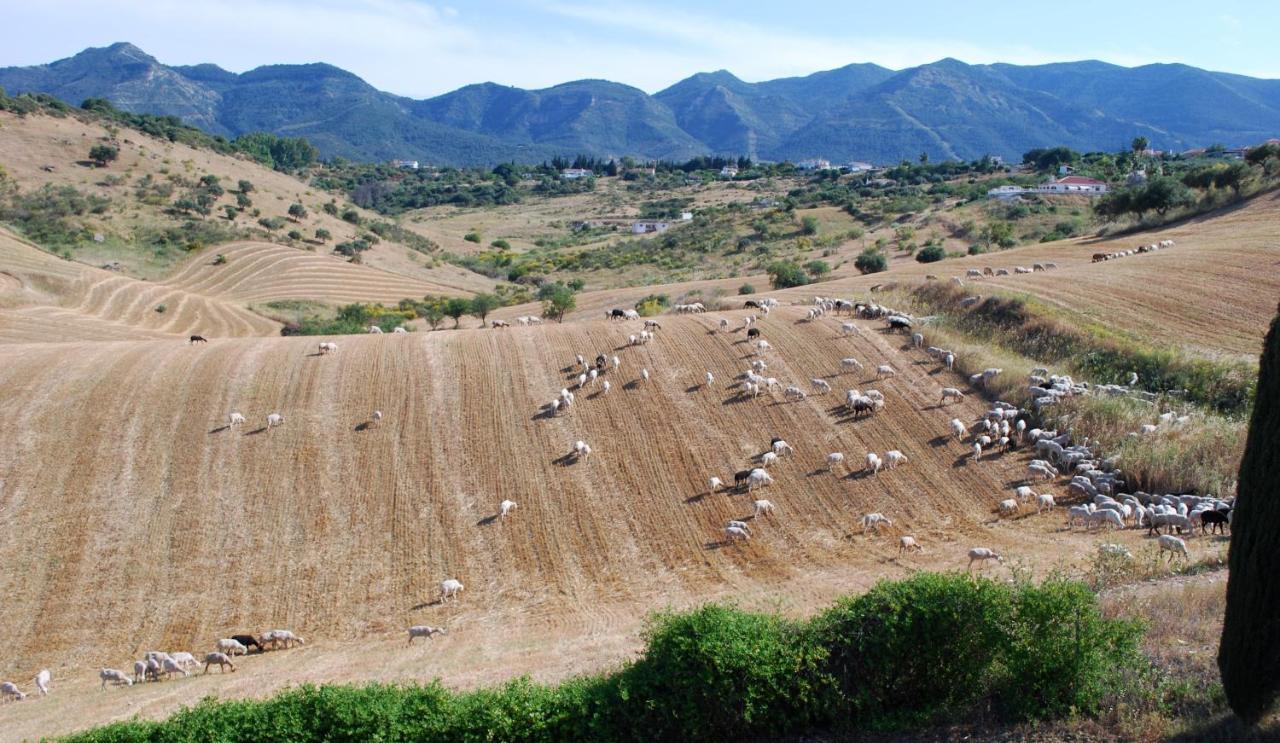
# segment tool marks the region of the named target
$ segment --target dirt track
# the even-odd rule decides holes
[[[964,447],[943,437],[951,416],[975,417],[978,401],[939,407],[940,387],[956,382],[867,323],[858,339],[838,338],[835,321],[799,322],[802,308],[783,308],[761,324],[775,348],[768,373],[787,383],[834,374],[841,356],[858,356],[869,369],[888,360],[900,374],[881,384],[860,373],[830,379],[837,392],[798,403],[741,400],[728,387],[750,358],[743,335],[711,333],[716,316],[666,319],[658,340],[645,347],[619,347],[630,328],[601,321],[542,328],[340,338],[338,353],[320,358],[308,339],[243,339],[192,347],[177,341],[12,346],[0,375],[0,412],[18,434],[0,441],[1,593],[0,675],[20,679],[47,665],[64,681],[62,696],[18,708],[28,734],[63,731],[126,710],[125,699],[156,715],[207,693],[258,694],[299,679],[442,678],[451,683],[488,682],[525,671],[551,677],[619,659],[635,642],[641,616],[655,608],[735,595],[751,605],[802,612],[880,577],[919,567],[962,568],[968,546],[993,545],[1045,565],[1087,551],[1097,535],[1062,534],[1060,515],[996,522],[991,508],[1021,476],[1023,457],[1012,454],[970,464]],[[319,646],[262,660],[263,672],[154,685],[100,698],[92,676],[98,665],[121,667],[151,647],[202,650],[226,633],[291,626]],[[750,496],[705,493],[705,479],[748,467],[775,434],[789,440],[798,452],[773,470],[778,482],[759,494],[778,504],[777,518],[757,522],[749,544],[721,544],[723,522],[751,516]],[[620,355],[610,395],[585,390],[569,415],[546,419],[537,409],[565,385],[574,353]],[[826,453],[842,450],[855,468],[868,450],[905,452],[911,463],[873,478],[820,472]],[[929,554],[897,561],[893,537],[863,538],[857,521],[867,511],[882,511],[925,544]],[[398,654],[405,625],[443,622],[451,631],[437,664]],[[841,389],[879,387],[889,400],[883,415],[854,422],[836,411]],[[440,579],[456,576],[467,585],[462,600],[446,607],[435,603]],[[590,442],[595,453],[583,463],[563,457],[577,438]],[[498,502],[519,501],[521,509],[505,524],[494,518]],[[286,425],[269,433],[259,430],[269,412],[283,413]],[[231,409],[249,416],[244,430],[223,428]],[[387,414],[380,426],[367,426],[374,408]],[[718,379],[709,390],[701,385],[707,369]],[[641,366],[654,376],[648,384],[637,383]]]

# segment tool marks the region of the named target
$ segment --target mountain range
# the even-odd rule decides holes
[[[1280,81],[1209,71],[1177,63],[1129,68],[1093,61],[1024,66],[1006,64],[972,65],[950,59],[897,71],[871,64],[857,64],[805,76],[749,83],[726,71],[696,74],[654,94],[607,80],[578,80],[535,91],[483,82],[421,101],[380,91],[350,72],[327,64],[269,65],[237,74],[214,65],[166,66],[132,44],[118,43],[40,66],[0,68],[0,86],[10,93],[45,92],[74,104],[90,97],[106,98],[124,110],[177,116],[208,131],[232,137],[257,130],[308,138],[326,156],[362,160],[413,159],[441,165],[484,165],[504,161],[536,162],[558,155],[630,156],[679,160],[702,154],[745,155],[761,161],[823,157],[832,161],[894,162],[926,153],[931,157],[973,159],[988,153],[1014,159],[1031,148],[1064,145],[1079,150],[1120,149],[1137,136],[1146,136],[1155,148],[1178,149],[1222,143],[1230,146],[1252,144],[1280,134]]]

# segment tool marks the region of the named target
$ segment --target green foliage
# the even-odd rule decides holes
[[[237,191],[240,193],[247,194],[255,190],[253,185],[249,180],[243,179],[239,179],[237,185]]]
[[[109,163],[114,161],[118,158],[119,152],[117,147],[105,144],[99,144],[94,146],[89,150],[88,157],[99,167],[106,167]]]
[[[225,254],[218,253],[215,258],[212,265],[222,265],[227,264],[228,260]]]
[[[70,246],[92,239],[92,233],[79,218],[106,212],[111,202],[106,198],[84,193],[69,185],[57,186],[47,184],[39,189],[25,193],[13,192],[6,201],[0,190],[0,220],[11,225],[27,238],[47,248]]]
[[[415,317],[413,310],[386,307],[380,304],[368,304],[356,303],[339,307],[334,317],[311,316],[301,318],[298,322],[286,323],[282,329],[282,335],[330,335],[367,333],[370,326],[376,326],[387,332]]]
[[[803,235],[809,236],[816,235],[819,230],[819,222],[816,217],[809,215],[811,216],[804,216],[801,220],[801,228],[800,230]]]
[[[1040,148],[1031,150],[1023,154],[1023,163],[1032,166],[1037,170],[1043,172],[1057,171],[1060,165],[1072,165],[1078,163],[1081,158],[1079,154],[1066,147],[1056,147],[1047,149]]]
[[[464,298],[453,297],[447,300],[444,305],[443,309],[444,315],[454,320],[454,328],[457,329],[460,324],[460,318],[464,315],[469,313],[471,309],[471,305],[470,301]]]
[[[322,228],[317,228],[315,231],[315,239],[321,243],[327,242],[332,236],[328,229]]]
[[[348,209],[342,211],[341,215],[341,219],[351,224],[359,226],[363,222],[361,215],[357,210],[348,208]]]
[[[294,241],[302,240],[304,236],[300,231],[296,230],[291,230],[287,233],[287,237],[291,240],[296,240]]]
[[[830,273],[831,267],[826,261],[818,260],[812,260],[804,264],[804,269],[815,281]]]
[[[256,161],[266,166],[282,172],[293,172],[307,168],[316,161],[318,154],[316,148],[303,138],[285,138],[266,132],[254,132],[237,137],[232,143],[234,150],[247,154]]]
[[[294,203],[289,206],[287,213],[289,217],[296,221],[297,221],[307,218],[308,213],[305,207],[299,203]]]
[[[738,295],[750,295],[755,293],[756,291],[755,287],[749,283],[745,283],[739,287],[737,291]]]
[[[1273,321],[1263,346],[1256,400],[1244,454],[1239,471],[1238,494],[1232,528],[1226,613],[1218,660],[1226,695],[1233,710],[1246,721],[1254,722],[1274,708],[1280,691],[1280,629],[1275,618],[1280,615],[1280,596],[1275,579],[1280,562],[1280,457],[1276,457],[1276,442],[1280,440],[1280,314]]]
[[[881,272],[887,270],[888,266],[888,262],[884,253],[877,249],[870,248],[861,252],[855,260],[855,267],[863,274],[867,274]]]
[[[572,311],[576,308],[576,300],[573,289],[562,283],[557,282],[542,285],[539,290],[538,297],[543,303],[543,315],[562,323],[565,314]]]
[[[482,238],[479,232],[475,230],[467,232],[464,236],[464,240],[474,243],[480,243]]]
[[[946,251],[941,245],[930,245],[918,251],[915,256],[916,260],[921,263],[930,263],[943,260],[946,256]]]
[[[282,228],[285,226],[286,220],[281,217],[276,217],[265,217],[258,220],[258,224],[266,229],[274,231]]]
[[[506,240],[501,238],[491,242],[490,247],[497,248],[503,250],[510,250],[512,245]]]
[[[774,289],[780,289],[804,285],[809,283],[809,277],[801,266],[793,261],[777,261],[769,265],[766,270],[770,276],[771,284]]]
[[[479,319],[482,325],[485,323],[488,314],[494,310],[500,308],[502,304],[501,300],[495,295],[487,293],[479,293],[471,298],[469,310],[469,314]]]
[[[670,300],[667,294],[650,294],[635,303],[634,308],[641,316],[646,317],[654,316],[666,311],[670,306]]]

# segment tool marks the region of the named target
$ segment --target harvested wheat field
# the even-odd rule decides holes
[[[278,333],[279,325],[237,304],[180,289],[164,283],[141,281],[53,256],[0,229],[0,343],[32,343],[172,337],[195,333],[212,336],[258,336]]]
[[[260,694],[303,679],[440,678],[464,685],[526,672],[550,678],[624,658],[648,610],[722,598],[799,613],[827,603],[833,596],[918,567],[963,568],[969,546],[995,546],[1044,566],[1088,551],[1093,537],[1062,532],[1061,515],[997,521],[992,508],[1022,476],[1025,457],[1014,452],[970,462],[967,448],[945,436],[950,417],[974,418],[980,403],[937,404],[949,377],[867,323],[857,339],[837,338],[835,322],[800,323],[800,308],[783,308],[760,324],[774,346],[769,373],[788,383],[829,375],[833,387],[881,388],[889,403],[880,415],[855,421],[841,411],[839,392],[799,402],[741,398],[730,386],[751,357],[743,335],[712,333],[715,316],[673,319],[647,347],[620,347],[626,329],[603,321],[516,330],[350,337],[324,357],[305,339],[231,339],[193,347],[177,341],[10,346],[0,378],[0,411],[22,435],[0,442],[0,476],[5,484],[0,559],[4,561],[0,675],[20,677],[47,664],[66,690],[43,704],[22,705],[19,731],[53,733],[133,713],[161,714],[207,694]],[[98,697],[96,667],[123,667],[151,647],[204,649],[220,636],[289,626],[309,639],[307,649],[247,660],[243,674],[156,685]],[[571,412],[551,418],[539,408],[567,385],[578,352],[619,354],[622,366],[603,375],[614,387],[582,390]],[[773,469],[776,483],[754,494],[706,493],[706,478],[748,468],[777,435],[797,450]],[[823,471],[827,452],[842,451],[857,470],[867,451],[903,450],[910,462],[875,476]],[[404,626],[444,623],[451,631],[434,652],[400,653]],[[898,377],[876,383],[873,372],[833,376],[846,355],[896,366]],[[883,537],[863,537],[859,519],[870,510],[888,514],[895,524]],[[722,528],[733,517],[751,521],[755,537],[746,543],[724,543]],[[926,546],[926,555],[898,559],[894,535],[911,532]],[[467,586],[458,602],[438,604],[438,584],[452,576]],[[772,499],[778,514],[751,520],[754,497]],[[565,455],[579,438],[594,448],[585,461]],[[504,498],[521,504],[507,521],[494,517]],[[285,425],[268,432],[262,426],[271,411],[285,415]],[[65,715],[87,697],[100,714]],[[225,428],[233,409],[250,419],[243,428]]]

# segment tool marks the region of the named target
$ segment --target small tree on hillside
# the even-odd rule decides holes
[[[880,251],[872,248],[863,251],[855,260],[855,266],[861,273],[866,274],[881,272],[888,269],[886,256]]]
[[[767,269],[774,289],[780,289],[805,285],[809,279],[803,268],[793,261],[778,261],[769,265]]]
[[[1131,150],[1136,155],[1141,155],[1149,146],[1149,141],[1147,137],[1143,136],[1138,136],[1133,139],[1131,143]]]
[[[471,299],[469,313],[480,321],[483,326],[489,313],[503,305],[496,295],[485,293],[481,293],[476,295]]]
[[[321,243],[325,243],[332,237],[330,232],[324,228],[317,228],[315,232],[315,239]]]
[[[1232,521],[1225,619],[1218,660],[1227,701],[1238,716],[1252,724],[1273,709],[1280,689],[1280,607],[1280,584],[1275,577],[1280,570],[1280,461],[1276,448],[1280,438],[1280,314],[1277,314],[1264,343],[1253,413],[1239,474],[1234,515]]]
[[[558,282],[553,284],[547,284],[540,288],[539,297],[543,302],[543,314],[562,323],[564,315],[576,308],[576,299],[572,290],[564,284]]]
[[[248,180],[242,179],[238,181],[237,189],[239,193],[246,194],[254,191],[254,185]]]
[[[117,160],[119,153],[118,148],[110,145],[102,144],[98,144],[91,148],[88,155],[97,167],[105,167],[111,162]]]
[[[415,312],[417,316],[427,321],[432,330],[437,330],[445,315],[445,303],[438,298],[427,296],[422,303],[415,306]]]
[[[287,214],[294,221],[299,221],[306,218],[308,213],[305,207],[299,203],[294,203],[289,206]]]
[[[444,314],[454,320],[456,330],[460,325],[460,318],[469,312],[471,305],[469,300],[462,298],[451,298],[445,303],[444,310]]]

